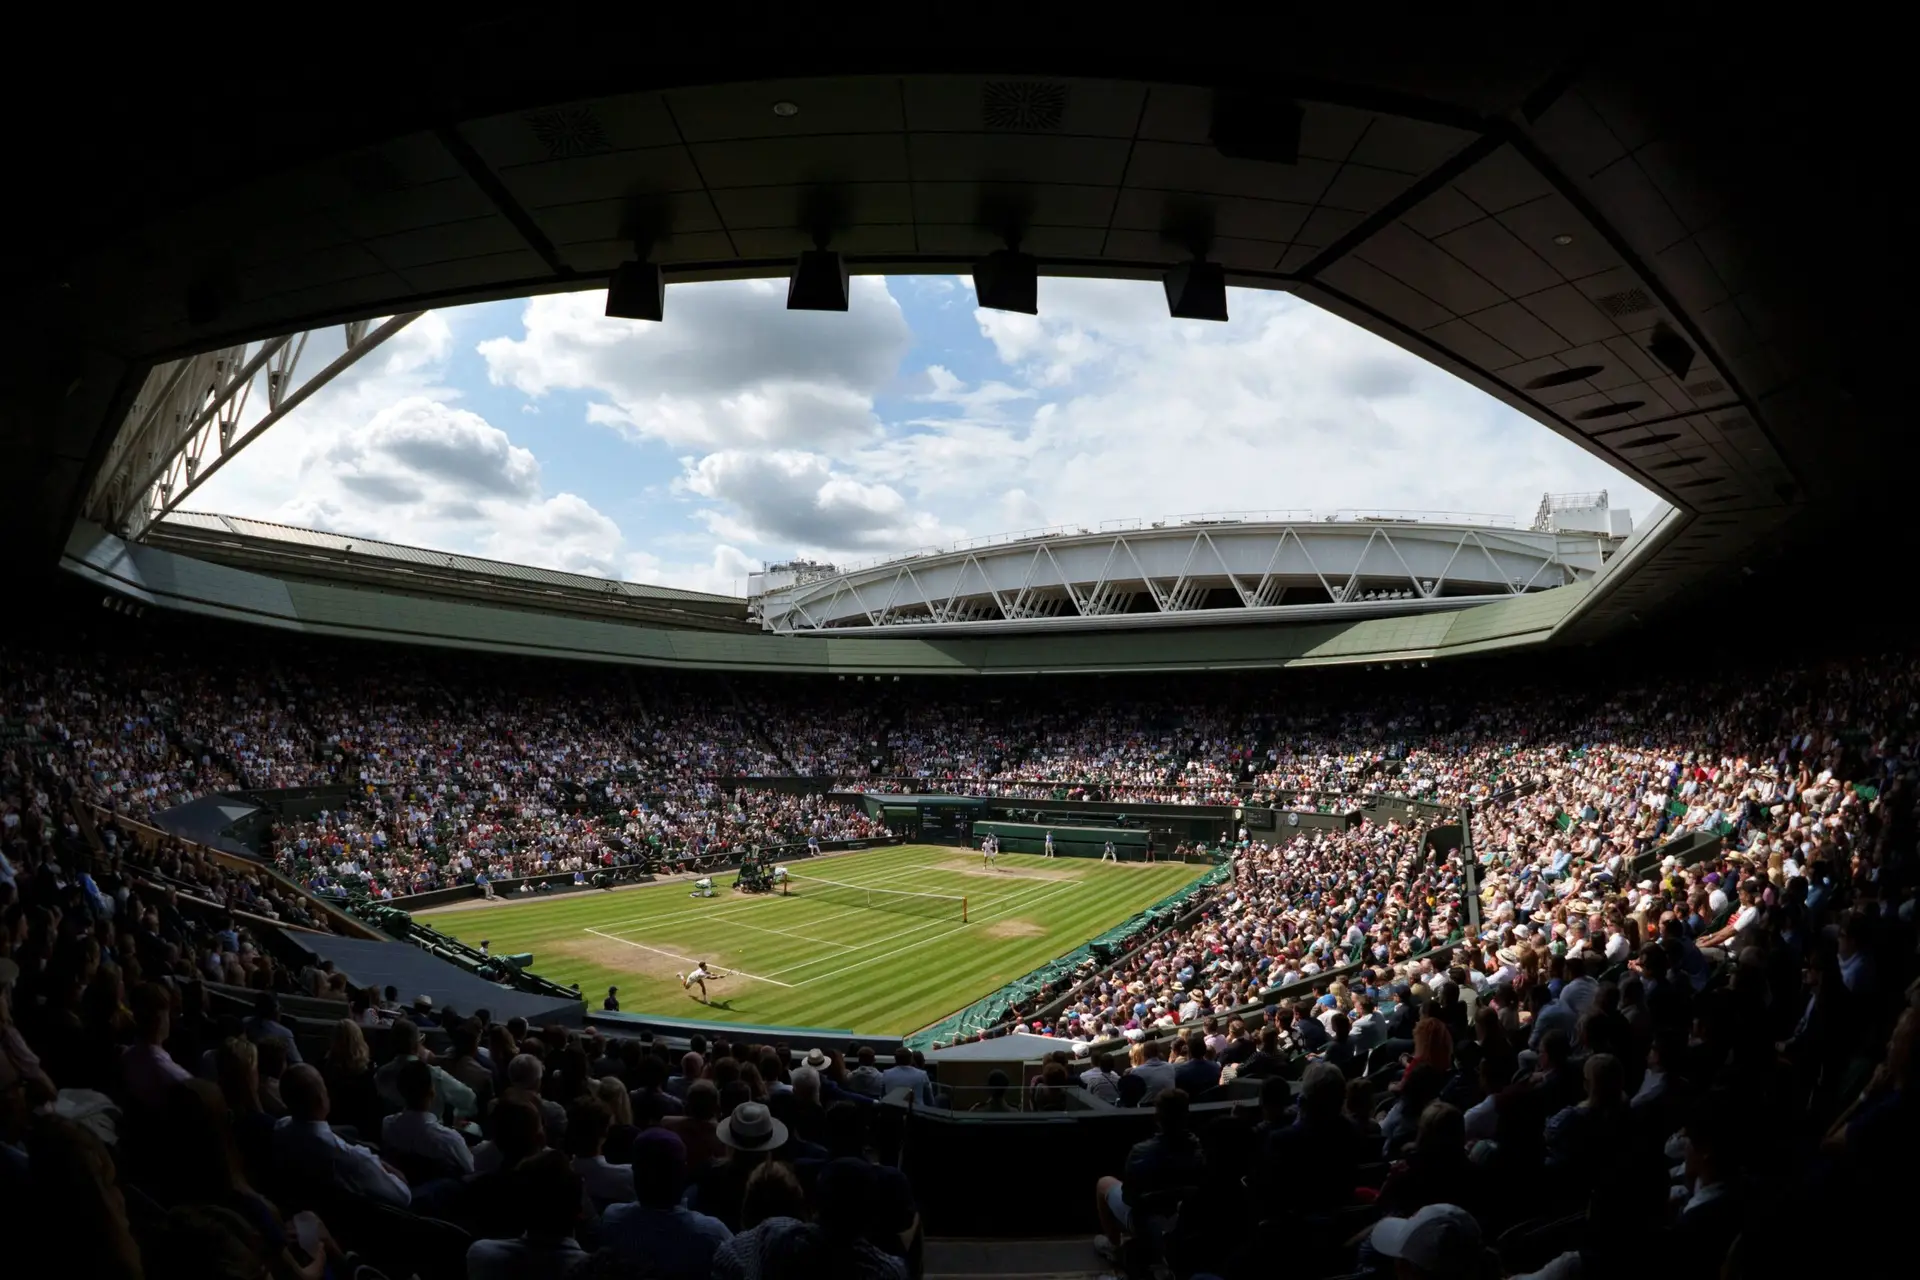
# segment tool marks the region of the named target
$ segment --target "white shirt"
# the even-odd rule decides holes
[[[459,1133],[443,1124],[435,1113],[416,1110],[408,1110],[387,1117],[382,1121],[381,1144],[384,1149],[404,1153],[451,1166],[463,1174],[474,1173],[474,1161],[471,1151]]]
[[[411,1194],[405,1179],[388,1171],[373,1151],[343,1141],[325,1122],[304,1122],[285,1116],[278,1121],[273,1136],[274,1158],[284,1165],[315,1172],[324,1167],[333,1183],[341,1189],[404,1208],[410,1204]]]

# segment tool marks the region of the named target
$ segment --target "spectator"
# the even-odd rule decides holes
[[[1164,1060],[1162,1047],[1159,1042],[1150,1040],[1140,1046],[1142,1054],[1141,1060],[1132,1067],[1128,1074],[1136,1078],[1144,1085],[1144,1089],[1136,1104],[1143,1106],[1152,1104],[1162,1092],[1175,1087],[1175,1068]]]
[[[932,1106],[931,1080],[927,1072],[914,1064],[912,1051],[903,1045],[895,1050],[894,1064],[881,1073],[882,1094],[901,1088],[907,1089],[918,1106]]]
[[[280,1014],[278,1000],[272,992],[259,992],[254,999],[252,1013],[245,1021],[244,1027],[248,1038],[257,1042],[269,1038],[283,1041],[286,1048],[286,1059],[289,1064],[298,1064],[302,1061],[294,1033],[278,1021]]]
[[[604,1153],[605,1142],[614,1122],[612,1110],[597,1098],[577,1099],[569,1109],[565,1148],[573,1159],[573,1170],[581,1179],[589,1207],[596,1216],[612,1204],[623,1204],[634,1200],[634,1175],[631,1166],[610,1164]]]
[[[784,1124],[773,1118],[765,1104],[744,1100],[717,1126],[716,1137],[727,1149],[726,1157],[709,1165],[698,1174],[695,1204],[704,1212],[718,1219],[731,1230],[741,1229],[741,1209],[748,1181],[756,1170],[788,1143],[789,1132]]]
[[[1427,1205],[1411,1216],[1387,1218],[1375,1225],[1368,1239],[1374,1251],[1397,1262],[1399,1275],[1414,1280],[1476,1280],[1487,1271],[1487,1257],[1478,1222],[1462,1208],[1445,1202]]]
[[[768,1162],[754,1169],[747,1182],[741,1210],[742,1229],[718,1249],[713,1262],[712,1280],[754,1280],[769,1273],[769,1260],[786,1252],[786,1237],[803,1229],[808,1215],[806,1196],[792,1169],[784,1163]]]
[[[1343,1113],[1347,1081],[1336,1066],[1318,1061],[1307,1067],[1299,1092],[1297,1114],[1292,1124],[1272,1132],[1256,1157],[1250,1180],[1260,1198],[1267,1203],[1291,1205],[1295,1213],[1309,1213],[1334,1208],[1345,1202],[1358,1180],[1359,1140],[1352,1123]]]
[[[323,1062],[322,1073],[327,1085],[332,1108],[331,1113],[337,1123],[351,1127],[361,1134],[378,1133],[386,1107],[381,1098],[371,1065],[370,1055],[361,1026],[349,1018],[336,1021]]]
[[[1176,1088],[1161,1091],[1155,1098],[1156,1135],[1136,1145],[1129,1154],[1122,1178],[1103,1177],[1096,1187],[1096,1208],[1105,1233],[1094,1238],[1095,1249],[1108,1261],[1117,1261],[1120,1243],[1130,1235],[1145,1234],[1150,1238],[1166,1230],[1179,1194],[1199,1186],[1205,1179],[1205,1161],[1201,1146],[1190,1129],[1187,1094]]]
[[[413,1171],[409,1181],[416,1184],[442,1177],[462,1177],[475,1171],[473,1157],[462,1135],[442,1124],[433,1073],[428,1064],[416,1058],[404,1059],[395,1079],[405,1110],[385,1118],[380,1129],[381,1149],[399,1165],[408,1166]]]
[[[688,1166],[698,1168],[724,1155],[726,1149],[717,1136],[720,1107],[719,1091],[712,1081],[695,1082],[686,1095],[684,1115],[668,1117],[663,1126],[681,1140]]]
[[[1112,1105],[1117,1105],[1119,1101],[1118,1085],[1119,1075],[1113,1071],[1113,1060],[1110,1054],[1102,1052],[1093,1055],[1091,1067],[1081,1073],[1080,1080],[1091,1096]]]
[[[575,1239],[584,1191],[582,1181],[563,1152],[548,1151],[522,1159],[509,1176],[514,1184],[512,1196],[527,1226],[515,1239],[478,1239],[467,1249],[467,1280],[560,1280],[589,1257]]]
[[[661,1280],[703,1280],[710,1275],[715,1254],[733,1235],[720,1220],[684,1207],[680,1202],[687,1175],[687,1152],[679,1138],[665,1129],[643,1130],[634,1143],[633,1175],[636,1201],[609,1207],[601,1224],[601,1241],[623,1262]]]
[[[317,1069],[305,1064],[288,1069],[284,1084],[289,1114],[276,1125],[273,1146],[275,1158],[283,1166],[319,1183],[385,1203],[405,1208],[412,1200],[406,1177],[366,1148],[343,1141],[328,1124],[329,1100],[324,1080]]]
[[[875,1064],[875,1055],[872,1047],[863,1045],[856,1048],[855,1053],[858,1065],[848,1072],[846,1087],[853,1092],[870,1099],[879,1099],[885,1091],[884,1077]]]
[[[1187,1093],[1190,1098],[1198,1098],[1212,1091],[1219,1082],[1222,1069],[1218,1062],[1214,1060],[1203,1033],[1195,1031],[1186,1036],[1187,1059],[1176,1068],[1174,1074],[1174,1086]]]
[[[174,1062],[164,1047],[169,1034],[169,1012],[170,998],[167,988],[149,982],[135,989],[132,1002],[137,1042],[124,1052],[122,1068],[126,1091],[131,1100],[143,1106],[157,1108],[163,1103],[171,1085],[192,1079],[191,1074]]]

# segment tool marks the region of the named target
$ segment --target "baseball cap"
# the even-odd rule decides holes
[[[1431,1277],[1466,1277],[1475,1273],[1483,1257],[1482,1233],[1476,1220],[1461,1207],[1448,1204],[1434,1204],[1421,1209],[1410,1218],[1385,1219],[1374,1226],[1370,1239],[1374,1249],[1385,1256],[1403,1260]]]

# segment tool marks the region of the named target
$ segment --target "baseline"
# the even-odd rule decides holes
[[[583,931],[604,939],[692,965],[700,963],[694,959],[611,935],[589,927]],[[764,982],[784,988],[792,989],[796,984],[779,981],[773,978],[754,974],[741,970],[728,968],[724,970],[726,975],[734,975],[753,980]]]

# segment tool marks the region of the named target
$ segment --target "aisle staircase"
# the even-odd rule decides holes
[[[1092,1280],[1114,1273],[1114,1267],[1103,1263],[1091,1247],[1089,1235],[1066,1238],[1021,1240],[984,1240],[929,1237],[924,1246],[924,1280],[1007,1280]]]

